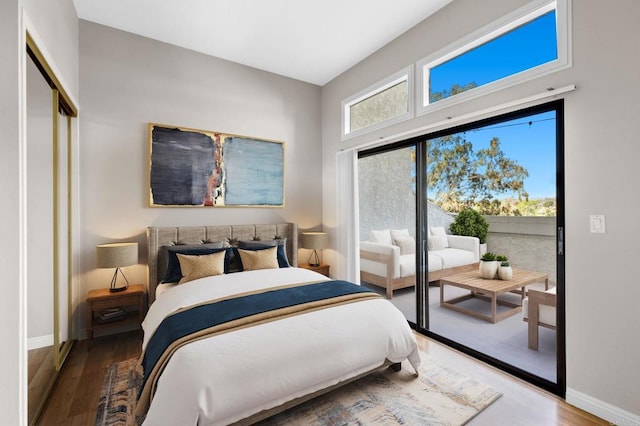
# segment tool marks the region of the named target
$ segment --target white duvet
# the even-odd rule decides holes
[[[408,358],[416,372],[420,361],[414,337],[402,313],[385,299],[375,299],[320,310],[215,336],[188,344],[176,351],[158,381],[157,388],[145,420],[144,425],[220,425],[232,423],[267,409],[273,408],[293,399],[328,387],[382,365],[384,361],[399,362]],[[143,324],[144,334],[143,349],[164,317],[177,309],[203,301],[238,293],[291,283],[326,280],[326,277],[309,270],[297,268],[282,268],[229,274],[201,279],[166,289],[150,308]]]

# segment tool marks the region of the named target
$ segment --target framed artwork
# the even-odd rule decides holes
[[[215,132],[149,123],[150,175],[150,206],[171,206],[284,207],[284,142]]]

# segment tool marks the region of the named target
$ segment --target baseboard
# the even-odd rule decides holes
[[[640,424],[640,416],[605,402],[573,389],[567,388],[565,400],[572,405],[584,410],[612,423],[618,425],[636,425]]]
[[[28,350],[38,349],[44,347],[53,346],[53,334],[47,335],[30,338],[28,338],[27,342],[27,346]]]

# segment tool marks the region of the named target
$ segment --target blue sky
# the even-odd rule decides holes
[[[465,138],[473,143],[474,150],[487,148],[491,139],[495,136],[499,138],[502,150],[507,157],[515,160],[529,172],[529,176],[525,181],[525,189],[531,198],[556,197],[556,145],[555,134],[556,128],[555,111],[551,111],[470,131],[464,133]]]
[[[556,13],[552,11],[489,42],[433,68],[430,73],[430,81],[431,93],[450,89],[453,84],[463,85],[473,82],[482,85],[553,60],[557,58],[556,25]],[[465,133],[465,137],[473,143],[475,149],[486,148],[493,137],[498,137],[501,143],[501,147],[506,156],[515,160],[529,171],[529,177],[525,181],[525,188],[531,198],[555,197],[555,175],[556,171],[555,158],[555,111],[495,125]]]

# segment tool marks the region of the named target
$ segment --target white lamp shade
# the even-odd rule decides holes
[[[303,232],[301,235],[301,247],[306,249],[321,250],[327,248],[329,241],[329,237],[327,233],[321,232]]]
[[[118,268],[133,265],[138,263],[138,243],[109,243],[109,244],[96,245],[96,263],[97,268]]]

